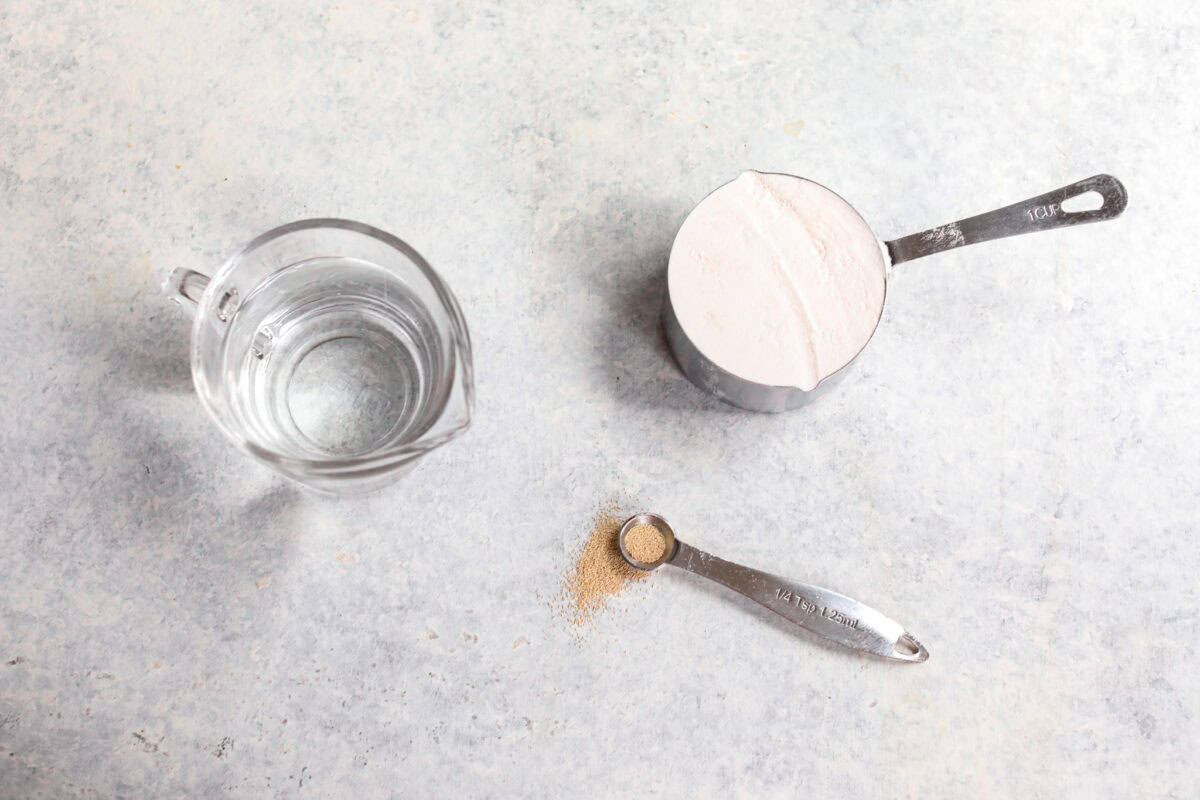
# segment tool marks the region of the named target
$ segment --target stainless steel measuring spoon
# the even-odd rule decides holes
[[[967,245],[1011,236],[1111,219],[1121,214],[1127,203],[1127,194],[1123,185],[1112,175],[1101,174],[1002,208],[892,240],[879,242],[887,257],[884,298],[880,302],[875,325],[877,329],[886,299],[886,281],[895,265]],[[776,386],[751,381],[725,370],[700,350],[683,329],[672,304],[669,273],[661,321],[670,348],[684,375],[700,389],[736,406],[755,411],[776,412],[797,408],[827,391],[843,378],[860,353],[808,391],[794,386]],[[1064,203],[1093,192],[1101,198],[1100,206],[1087,210],[1064,209]],[[797,176],[784,176],[804,180]]]
[[[622,558],[636,569],[650,571],[664,564],[670,564],[719,583],[741,594],[799,626],[852,649],[898,661],[923,662],[929,658],[929,651],[901,625],[880,612],[853,599],[826,589],[794,581],[727,561],[679,541],[668,523],[656,514],[640,513],[626,520],[619,532],[618,543]],[[663,556],[652,562],[644,562],[633,557],[626,548],[626,536],[631,529],[642,524],[654,526],[664,539]]]

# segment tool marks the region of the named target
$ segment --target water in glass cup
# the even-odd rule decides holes
[[[439,378],[451,366],[428,308],[394,274],[368,262],[344,257],[309,258],[278,271],[246,297],[231,320],[227,348],[243,355],[230,376],[232,396],[240,399],[235,410],[261,441],[282,452],[310,458],[361,455],[420,435],[438,419],[450,383]]]

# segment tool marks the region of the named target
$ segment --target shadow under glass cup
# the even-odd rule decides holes
[[[176,269],[169,281],[175,297],[196,304],[190,357],[194,384],[205,408],[234,443],[281,473],[315,489],[336,492],[373,488],[403,474],[418,458],[462,433],[469,425],[473,402],[473,381],[469,335],[461,312],[448,287],[417,252],[394,236],[360,223],[333,218],[294,222],[261,235],[223,265],[212,278],[188,269]]]

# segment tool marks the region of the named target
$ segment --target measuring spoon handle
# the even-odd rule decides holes
[[[719,583],[745,596],[799,626],[853,649],[899,661],[922,662],[928,658],[929,652],[898,623],[874,609],[848,597],[826,589],[797,582],[730,562],[676,540],[677,549],[668,563]]]
[[[885,243],[893,265],[966,245],[1027,233],[1111,219],[1121,214],[1127,203],[1127,194],[1123,185],[1113,176],[1102,173],[1047,193],[999,209],[896,239]],[[1067,211],[1062,208],[1062,202],[1089,192],[1096,192],[1103,198],[1100,208],[1082,211]]]

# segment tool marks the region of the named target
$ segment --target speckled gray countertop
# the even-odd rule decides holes
[[[1196,797],[1200,792],[1200,602],[1197,481],[1200,470],[1200,274],[1195,253],[1200,29],[1192,3],[1050,3],[772,3],[753,13],[729,2],[343,4],[9,2],[0,7],[0,429],[4,468],[0,560],[0,797],[221,797]],[[210,268],[254,235],[290,219],[326,215],[363,219],[412,242],[457,291],[474,337],[478,384],[477,424],[397,486],[339,501],[307,494],[232,449],[203,415],[187,374],[188,317],[157,289],[172,266]],[[961,249],[897,269],[882,326],[854,373],[833,396],[782,417],[745,413],[702,398],[674,369],[655,326],[666,254],[676,227],[698,198],[747,167],[803,174],[840,191],[887,238],[1016,201],[1101,171],[1121,177],[1132,201],[1120,220]],[[598,503],[625,490],[668,517],[688,542],[862,598],[904,622],[933,652],[924,666],[889,664],[821,645],[681,572],[661,572],[579,642],[546,606]]]

